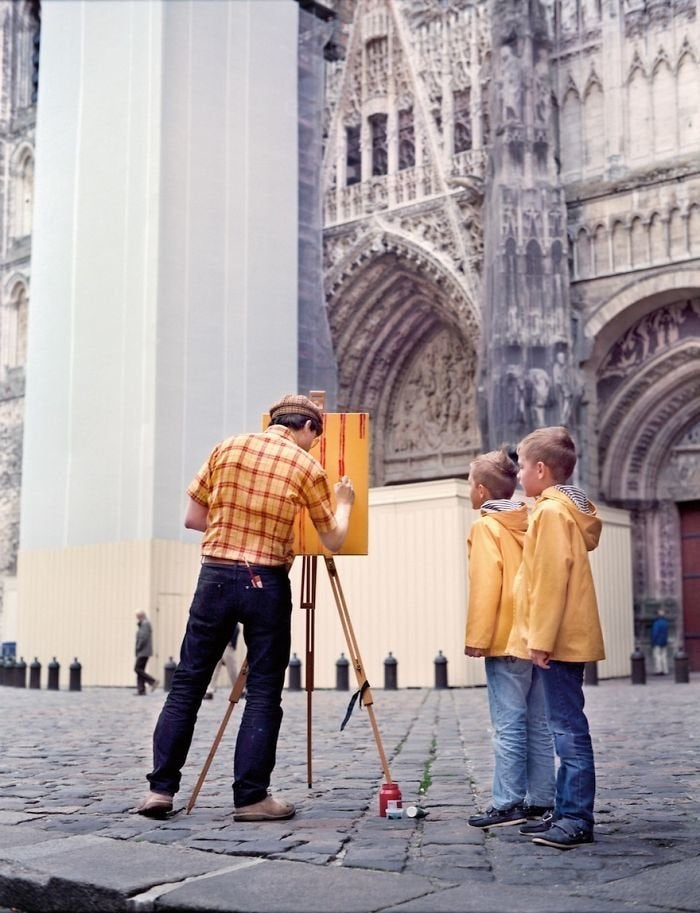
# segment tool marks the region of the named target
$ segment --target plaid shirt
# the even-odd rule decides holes
[[[295,443],[291,431],[282,426],[270,426],[265,432],[239,435],[226,439],[215,447],[187,490],[189,497],[208,507],[207,527],[202,542],[202,555],[235,560],[246,560],[252,564],[273,565],[291,564],[293,557],[294,520],[299,508],[306,507],[318,532],[330,531],[336,528],[329,484],[325,470],[314,458]]]

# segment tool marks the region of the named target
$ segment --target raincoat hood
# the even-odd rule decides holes
[[[578,496],[577,500],[588,503],[588,511],[580,510],[573,498],[560,488],[552,487],[545,489],[538,500],[550,500],[555,501],[564,506],[575,522],[582,535],[587,551],[592,551],[598,546],[602,528],[602,523],[597,514],[596,506],[588,499],[583,490],[572,486],[565,486]]]

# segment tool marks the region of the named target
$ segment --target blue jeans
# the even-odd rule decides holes
[[[592,831],[594,823],[595,774],[594,757],[587,719],[583,711],[584,705],[583,683],[584,663],[550,661],[550,668],[543,671],[544,690],[548,719],[559,761],[559,767],[557,775],[554,817],[561,820],[565,827],[570,823],[572,827]]]
[[[492,804],[499,810],[522,804],[552,807],[554,798],[554,752],[551,735],[547,724],[541,671],[528,660],[506,657],[486,657],[485,662],[491,720],[494,731],[493,740],[495,759]]]
[[[237,622],[242,623],[248,663],[246,702],[238,732],[234,758],[233,804],[238,808],[265,799],[275,764],[278,735],[283,714],[281,700],[291,643],[291,588],[286,567],[251,566],[252,571],[261,577],[263,588],[252,587],[247,567],[203,564],[201,569],[177,666],[169,693],[156,725],[153,738],[154,769],[147,777],[153,791],[174,795],[180,788],[181,773],[190,747],[198,711],[215,667],[220,660]]]

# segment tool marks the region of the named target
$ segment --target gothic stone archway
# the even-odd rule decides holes
[[[328,295],[329,320],[338,366],[338,408],[349,411],[370,411],[373,425],[372,481],[374,485],[465,475],[469,460],[480,447],[476,400],[478,329],[477,317],[457,279],[423,252],[397,239],[385,236],[374,240],[351,258],[352,264]]]
[[[680,506],[700,499],[700,447],[695,442],[700,436],[700,290],[687,290],[681,295],[659,294],[632,304],[614,316],[618,332],[612,344],[610,330],[601,332],[595,351],[599,433],[600,487],[603,499],[631,510],[634,521],[634,588],[638,639],[645,644],[650,621],[661,604],[675,619],[678,638],[700,624],[683,605]],[[700,650],[695,664],[700,670]]]

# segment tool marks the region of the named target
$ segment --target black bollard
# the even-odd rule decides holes
[[[388,655],[384,661],[384,690],[397,690],[397,661],[390,650]]]
[[[59,690],[59,679],[60,665],[57,661],[55,656],[48,665],[48,671],[47,690]]]
[[[82,667],[76,656],[73,662],[69,665],[69,691],[81,691],[81,673]]]
[[[34,660],[29,667],[29,689],[40,689],[41,685],[41,664],[36,656]]]
[[[342,651],[340,656],[336,662],[336,690],[343,691],[349,690],[349,662]]]
[[[7,656],[5,663],[5,682],[7,686],[15,687],[16,683],[15,674],[15,668],[16,664],[13,656]]]
[[[289,662],[289,678],[288,689],[292,691],[301,691],[301,661],[295,652]]]
[[[631,663],[631,684],[646,684],[645,661],[644,655],[638,644],[630,657]]]
[[[443,689],[448,688],[447,663],[447,659],[443,654],[441,649],[434,661],[435,681],[435,689]]]
[[[176,666],[172,656],[170,656],[168,662],[164,664],[163,679],[163,690],[166,692],[170,691],[172,685],[172,681]]]
[[[589,685],[598,685],[598,677],[597,662],[593,661],[589,662],[586,662],[584,666],[584,684]]]
[[[15,667],[15,686],[19,688],[26,688],[26,675],[27,665],[22,656],[20,658]]]
[[[682,644],[679,644],[674,655],[674,670],[676,683],[689,683],[689,658]]]

